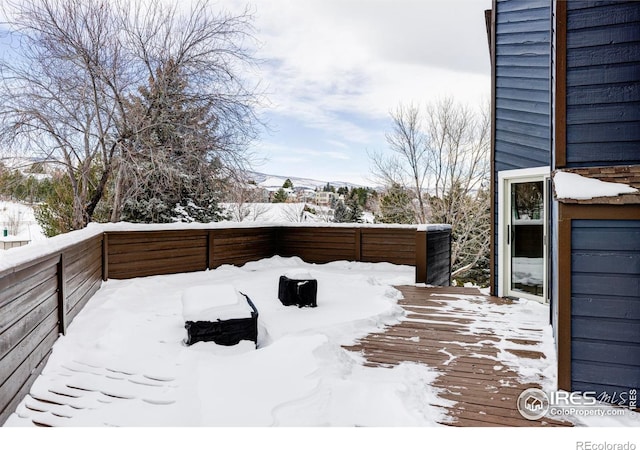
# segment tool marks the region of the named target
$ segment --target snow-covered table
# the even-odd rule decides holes
[[[190,345],[200,341],[212,341],[220,345],[235,345],[244,340],[249,340],[257,343],[257,324],[258,312],[255,306],[247,296],[237,291],[232,285],[226,284],[219,285],[196,286],[185,289],[182,296],[183,315],[187,332],[186,344]]]

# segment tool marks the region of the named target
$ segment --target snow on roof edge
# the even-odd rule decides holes
[[[585,177],[579,174],[561,171],[557,171],[553,178],[556,197],[561,199],[587,200],[599,197],[615,197],[619,195],[637,193],[638,189],[632,187],[626,184],[621,183],[607,182],[594,178]]]

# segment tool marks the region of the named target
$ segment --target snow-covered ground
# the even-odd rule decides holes
[[[15,238],[33,241],[37,241],[46,239],[34,216],[34,209],[30,206],[19,203],[6,201],[0,201],[0,240],[3,236],[3,231],[6,229],[10,238]]]
[[[291,223],[302,223],[333,222],[333,211],[329,207],[299,202],[301,203],[246,203],[240,204],[226,203],[220,204],[229,215],[232,221],[243,222]],[[374,217],[372,213],[367,211],[363,213],[362,219],[364,223],[374,223]],[[310,213],[308,209],[315,211]]]
[[[59,426],[294,426],[430,426],[442,419],[443,410],[431,405],[442,403],[429,385],[436,375],[433,370],[417,364],[404,364],[392,369],[364,367],[359,355],[340,348],[355,339],[401,318],[402,310],[396,303],[400,293],[390,285],[411,283],[414,275],[413,267],[360,263],[336,262],[320,266],[305,264],[298,258],[272,258],[240,267],[225,266],[212,271],[106,282],[69,327],[68,333],[57,342],[45,369],[26,398],[7,422],[8,426],[33,425],[32,421]],[[185,287],[221,284],[231,284],[251,298],[259,311],[259,349],[247,341],[231,348],[200,342],[188,347],[183,344],[186,334],[180,298]],[[283,307],[277,298],[278,276],[293,268],[306,268],[318,281],[318,308]],[[61,400],[68,406],[57,407],[43,402]]]
[[[315,215],[305,210],[306,203],[245,203],[241,204],[227,203],[220,204],[230,216],[232,221],[241,222],[266,222],[270,223],[305,222],[330,222],[333,216],[330,208],[309,204],[307,208],[312,208],[316,211]]]

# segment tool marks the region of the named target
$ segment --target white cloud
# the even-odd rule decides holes
[[[302,147],[293,147],[270,143],[266,143],[260,146],[261,150],[269,153],[272,157],[276,158],[280,161],[294,162],[304,160],[309,157],[322,157],[334,160],[350,160],[351,158],[347,153],[333,150],[327,150]]]
[[[448,94],[466,102],[477,103],[489,93],[489,57],[480,2],[459,1],[307,0],[303,1],[271,0],[255,2],[259,38],[264,42],[259,55],[271,63],[264,66],[262,75],[268,85],[275,112],[302,120],[315,129],[333,128],[337,134],[361,142],[365,136],[336,113],[343,112],[375,118],[387,117],[388,111],[403,101],[425,102]],[[476,26],[469,27],[469,20]]]
[[[489,56],[483,10],[491,7],[491,0],[256,0],[251,5],[255,11],[256,36],[262,43],[256,55],[265,61],[256,75],[265,84],[272,106],[267,114],[276,115],[279,121],[293,120],[300,127],[324,132],[323,142],[333,141],[342,142],[341,153],[352,156],[352,161],[363,160],[355,152],[374,147],[385,148],[384,129],[378,128],[381,121],[388,120],[390,111],[403,101],[423,104],[448,95],[475,106],[488,98],[490,93]],[[314,158],[340,159],[328,154],[336,148],[329,144],[317,154],[306,154],[313,167]],[[245,6],[242,0],[221,0],[219,4],[237,9]],[[287,136],[277,133],[270,138],[287,147]]]

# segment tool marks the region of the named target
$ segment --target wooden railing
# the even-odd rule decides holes
[[[0,424],[4,422],[24,396],[44,366],[52,348],[60,333],[64,333],[67,326],[101,285],[102,277],[102,234],[35,258],[0,272]]]
[[[387,262],[416,266],[416,282],[427,282],[427,231],[414,228],[348,227],[266,227],[205,230],[143,231],[110,231],[106,233],[103,241],[105,260],[104,279],[113,278],[117,279],[212,269],[224,264],[240,265],[247,262],[277,255],[286,256],[297,256],[310,263],[323,263],[339,260],[371,262]]]
[[[450,247],[450,230],[439,228],[364,226],[261,226],[236,228],[152,229],[134,227],[124,230],[108,225],[97,233],[75,232],[66,236],[63,242],[71,242],[30,258],[30,246],[13,250],[10,256],[28,255],[13,266],[0,270],[0,425],[4,422],[27,393],[44,366],[58,335],[65,332],[68,325],[99,288],[102,280],[127,278],[213,269],[224,264],[238,265],[276,255],[297,256],[308,262],[319,263],[341,260],[372,262],[388,262],[415,266],[416,282],[443,285],[449,285]]]

